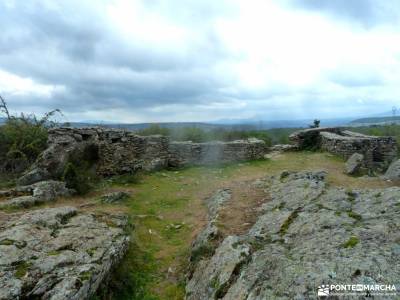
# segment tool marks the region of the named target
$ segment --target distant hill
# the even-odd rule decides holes
[[[354,120],[349,123],[352,125],[374,125],[383,124],[400,123],[400,116],[386,116],[382,117],[374,117],[362,118]]]
[[[222,119],[211,123],[216,124],[225,124],[225,125],[229,124],[234,125],[241,124],[245,124],[249,126],[252,126],[258,129],[286,128],[292,128],[307,127],[313,123],[314,119],[275,120],[267,120],[245,119]],[[332,126],[341,126],[346,125],[355,118],[333,118],[331,119],[321,119],[321,126],[327,127]]]
[[[79,122],[69,122],[68,125],[72,127],[80,128],[85,127],[92,127],[97,126],[105,128],[109,128],[124,129],[133,131],[140,130],[147,128],[153,125],[157,125],[163,128],[175,129],[176,128],[191,127],[200,128],[204,130],[211,130],[219,128],[223,128],[230,129],[235,128],[250,127],[247,125],[233,125],[215,124],[196,122],[172,122],[150,123],[134,123],[130,124],[118,123],[113,124],[101,123],[95,123],[89,122],[91,123]]]
[[[153,125],[157,125],[163,128],[176,129],[187,127],[193,127],[202,129],[206,131],[218,129],[235,130],[264,130],[276,128],[303,128],[308,126],[313,123],[314,119],[292,120],[277,120],[269,121],[259,120],[261,121],[242,119],[244,120],[221,120],[213,122],[171,122],[149,123],[108,123],[100,121],[98,122],[70,122],[65,124],[77,128],[98,126],[104,128],[110,128],[123,129],[133,131],[141,130],[149,127]],[[348,124],[353,118],[340,118],[336,119],[321,119],[321,126],[343,126]]]

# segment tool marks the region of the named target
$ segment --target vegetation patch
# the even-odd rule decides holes
[[[71,189],[74,189],[78,194],[83,195],[88,193],[94,187],[93,181],[95,181],[96,176],[85,163],[79,165],[69,162],[66,166],[63,173],[62,180],[66,182],[66,186]]]
[[[346,242],[342,244],[342,247],[345,248],[354,248],[359,242],[359,238],[355,236],[351,236]]]
[[[5,239],[1,241],[0,240],[0,245],[14,245],[14,241],[9,239]]]
[[[20,279],[21,278],[25,276],[28,271],[30,266],[31,266],[31,263],[25,261],[20,263],[19,263],[16,269],[15,273],[15,277]]]
[[[190,261],[194,264],[205,258],[211,257],[214,253],[215,251],[216,245],[212,244],[213,243],[208,243],[196,249],[191,252]]]
[[[85,251],[87,252],[89,256],[93,257],[93,256],[95,253],[97,248],[91,248]]]
[[[356,221],[360,221],[362,220],[362,216],[358,214],[353,212],[354,211],[348,211],[347,213],[349,217],[355,219]]]
[[[357,193],[355,192],[351,189],[346,189],[346,191],[345,192],[348,197],[348,199],[350,202],[354,202],[357,196]]]
[[[82,282],[86,281],[90,279],[92,275],[92,272],[90,271],[86,271],[81,273],[80,273],[78,277]]]
[[[294,211],[293,211],[281,226],[279,232],[280,235],[282,236],[286,234],[290,226],[298,216],[298,215],[301,210],[301,208],[298,208]]]
[[[0,112],[6,116],[5,124],[0,126],[0,171],[7,174],[20,173],[27,169],[36,159],[41,152],[46,148],[48,135],[47,132],[48,128],[56,126],[56,123],[52,119],[57,113],[62,114],[59,110],[50,111],[39,118],[33,114],[27,115],[22,113],[19,115],[12,115],[9,111],[6,101],[0,96]]]
[[[46,254],[49,256],[55,256],[60,255],[61,251],[55,250],[51,251],[50,251]]]

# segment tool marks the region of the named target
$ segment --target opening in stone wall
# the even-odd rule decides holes
[[[384,157],[383,153],[382,153],[380,148],[377,147],[373,149],[372,156],[374,162],[384,162]]]

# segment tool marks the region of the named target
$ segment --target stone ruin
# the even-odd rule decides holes
[[[321,149],[337,155],[347,160],[354,154],[358,153],[363,155],[363,168],[381,171],[384,171],[397,156],[397,147],[396,140],[392,137],[383,136],[385,137],[370,136],[342,129],[342,128],[335,127],[333,128],[316,128],[308,129],[296,132],[290,135],[289,139],[297,146],[299,150],[304,149]]]
[[[56,128],[49,131],[48,147],[39,157],[30,169],[19,180],[19,185],[26,185],[45,180],[61,178],[68,162],[74,162],[80,164],[84,162],[96,169],[96,173],[101,176],[109,176],[127,173],[133,173],[139,170],[153,171],[172,167],[177,168],[192,165],[206,165],[258,159],[262,159],[270,150],[262,140],[252,139],[228,142],[213,141],[204,143],[182,142],[170,141],[168,137],[159,135],[149,136],[139,136],[130,131],[96,128]],[[315,128],[303,130],[293,133],[289,138],[294,145],[289,146],[290,150],[319,149],[324,150],[347,159],[355,153],[363,154],[362,168],[383,171],[397,157],[397,146],[394,137],[378,137],[365,135],[334,127],[336,128]]]
[[[29,171],[19,179],[19,185],[26,185],[45,180],[61,178],[66,165],[69,161],[74,161],[78,164],[86,162],[95,167],[97,175],[108,176],[134,172],[141,169],[150,171],[172,167],[181,167],[189,165],[203,165],[260,159],[265,155],[267,148],[264,141],[255,139],[227,142],[218,142],[194,143],[189,141],[185,142],[173,142],[167,137],[159,135],[149,136],[139,136],[130,131],[96,128],[57,128],[49,130],[48,147],[39,157]]]

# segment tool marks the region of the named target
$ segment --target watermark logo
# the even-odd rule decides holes
[[[375,284],[371,285],[363,284],[332,284],[330,285],[322,285],[318,286],[317,295],[318,297],[339,296],[359,296],[363,295],[374,296],[394,296],[398,295],[397,292],[396,286],[392,284]]]
[[[322,297],[327,296],[329,296],[330,292],[330,288],[329,285],[322,285],[318,287],[318,290],[317,295]]]

